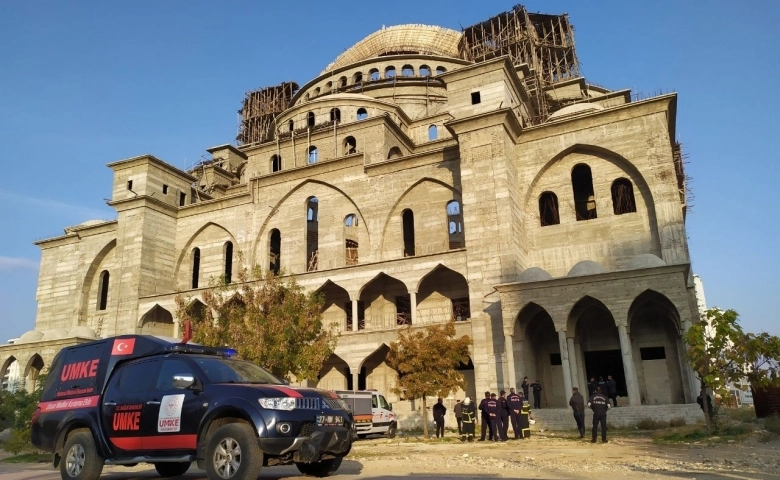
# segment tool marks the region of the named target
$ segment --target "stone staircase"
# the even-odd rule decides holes
[[[670,405],[628,406],[609,409],[607,417],[608,424],[617,427],[628,427],[636,425],[640,420],[647,418],[667,422],[676,418],[683,418],[687,424],[704,423],[704,416],[698,404],[674,404]],[[571,409],[556,408],[532,409],[532,415],[536,422],[531,428],[536,431],[557,430],[567,430],[576,431],[576,425]],[[592,424],[592,412],[586,408],[585,426],[588,430]]]

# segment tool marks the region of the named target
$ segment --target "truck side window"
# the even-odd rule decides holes
[[[157,379],[156,388],[159,391],[167,391],[174,390],[173,385],[173,375],[193,375],[192,369],[186,362],[179,359],[173,359],[169,358],[164,360]]]
[[[377,397],[376,395],[372,395],[372,408],[377,408],[378,404],[377,403]]]
[[[386,400],[382,395],[379,395],[379,404],[381,408],[390,410],[389,405]]]
[[[156,360],[129,364],[123,367],[120,373],[121,375],[117,384],[117,388],[120,392],[127,393],[136,393],[149,392],[154,390],[158,372],[160,368],[160,362]]]

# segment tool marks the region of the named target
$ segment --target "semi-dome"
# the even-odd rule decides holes
[[[578,115],[596,111],[604,110],[604,107],[598,104],[592,103],[578,103],[564,107],[550,115],[548,120],[554,120],[566,117]]]
[[[524,270],[518,277],[518,282],[533,282],[549,280],[553,278],[548,272],[541,268],[537,267],[531,267]]]
[[[399,54],[421,54],[459,58],[459,44],[462,34],[458,31],[442,27],[417,24],[407,24],[384,28],[369,35],[345,51],[326,67],[322,74],[338,68],[368,59],[386,55]]]
[[[665,261],[653,254],[642,254],[631,258],[628,264],[628,269],[636,269],[651,268],[658,267],[666,265]]]
[[[30,343],[38,341],[42,339],[43,333],[39,331],[32,330],[24,333],[19,339],[16,343]]]
[[[594,261],[590,260],[585,260],[579,262],[568,272],[567,277],[572,277],[592,275],[598,274],[605,273],[604,269],[601,265]]]
[[[62,328],[51,329],[53,330],[44,331],[42,339],[43,341],[54,340],[59,340],[64,339],[69,337],[67,329]]]
[[[72,328],[69,333],[69,337],[76,337],[83,338],[96,339],[97,337],[95,331],[88,327],[83,325],[81,325]]]

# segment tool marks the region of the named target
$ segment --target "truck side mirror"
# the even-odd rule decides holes
[[[173,387],[179,389],[187,389],[191,387],[195,382],[195,377],[191,374],[177,374],[173,376],[172,383]]]
[[[388,403],[388,410],[392,411],[393,409],[392,403]]]

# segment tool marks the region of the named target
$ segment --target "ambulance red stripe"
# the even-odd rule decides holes
[[[124,437],[113,437],[109,439],[114,446],[120,449],[128,451],[135,450],[160,450],[183,449],[195,449],[197,442],[197,435],[193,434],[186,434],[182,435],[168,435],[146,436]]]

